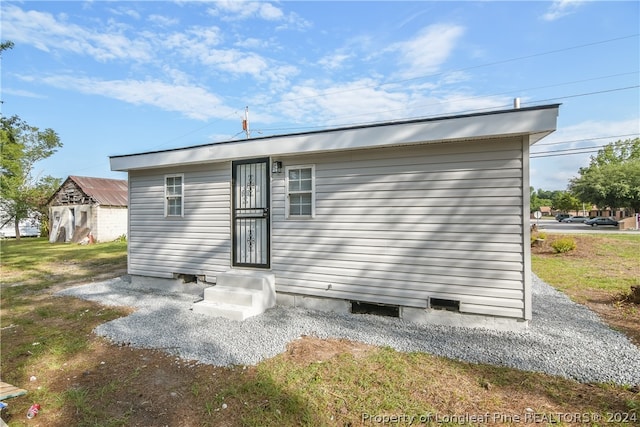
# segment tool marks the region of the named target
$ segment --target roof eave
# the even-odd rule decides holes
[[[533,144],[556,129],[559,104],[546,106],[534,107],[460,116],[399,122],[395,122],[298,134],[286,135],[213,144],[171,150],[110,157],[111,169],[117,171],[124,171],[226,161],[247,158],[319,153],[323,152],[403,145],[437,143],[525,135],[531,135],[530,143]]]

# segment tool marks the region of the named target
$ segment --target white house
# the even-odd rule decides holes
[[[73,176],[69,176],[48,201],[50,225],[50,242],[78,242],[86,238],[90,233],[96,241],[113,241],[119,237],[127,234],[127,223],[128,219],[127,208],[128,197],[127,193],[128,187],[126,180]]]
[[[129,172],[129,271],[135,283],[171,288],[178,278],[191,278],[204,286],[204,301],[194,305],[194,311],[242,319],[277,303],[329,310],[384,312],[418,321],[512,329],[525,327],[532,314],[529,221],[529,147],[556,129],[559,104],[426,119],[392,122],[208,144],[176,149],[110,157],[112,170]]]

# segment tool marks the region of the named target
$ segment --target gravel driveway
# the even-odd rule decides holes
[[[107,305],[136,307],[134,314],[99,325],[94,331],[115,343],[141,348],[162,349],[176,356],[218,366],[233,365],[252,365],[283,352],[287,344],[303,335],[309,335],[321,338],[343,338],[375,345],[389,346],[400,351],[421,351],[469,362],[484,363],[558,375],[584,382],[609,382],[632,385],[640,385],[640,350],[622,334],[611,329],[586,307],[575,303],[533,275],[533,318],[527,331],[521,332],[506,332],[443,326],[420,325],[393,318],[379,316],[327,313],[298,308],[278,306],[259,316],[240,322],[193,313],[190,309],[196,297],[186,294],[163,294],[156,291],[131,290],[129,283],[120,278],[65,289],[56,294],[78,297]]]

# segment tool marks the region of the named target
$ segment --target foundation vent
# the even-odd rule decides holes
[[[400,317],[400,310],[399,306],[388,305],[371,303],[367,303],[356,301],[351,301],[351,313],[356,314],[371,314],[380,316],[395,317]]]
[[[455,300],[444,299],[434,298],[429,298],[429,308],[436,310],[442,310],[460,312],[460,302]]]
[[[198,279],[199,278],[195,275],[189,274],[175,274],[174,272],[174,279],[182,280],[182,283],[197,283]]]

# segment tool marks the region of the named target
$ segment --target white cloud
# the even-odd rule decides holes
[[[318,64],[325,68],[330,70],[334,70],[342,68],[345,61],[347,61],[351,56],[347,54],[341,53],[333,53],[335,54],[328,55],[322,58],[318,62]]]
[[[38,77],[37,81],[56,87],[64,89],[72,89],[88,95],[97,95],[115,99],[136,105],[147,105],[156,107],[166,111],[176,112],[193,119],[204,120],[214,118],[224,118],[235,110],[226,106],[220,98],[201,87],[190,85],[163,82],[156,80],[103,80],[88,78],[78,78],[62,75],[60,76]]]
[[[221,30],[217,27],[193,27],[185,31],[173,33],[165,38],[161,43],[168,51],[186,58],[195,59],[204,65],[235,75],[248,74],[258,78],[263,78],[270,67],[270,60],[258,54],[246,50],[222,48],[223,36]]]
[[[565,16],[574,13],[576,9],[586,2],[583,0],[554,0],[549,7],[547,11],[542,17],[545,21],[553,21]]]
[[[310,23],[295,13],[290,13],[286,14],[282,9],[275,6],[272,3],[264,2],[229,0],[223,0],[214,2],[214,6],[208,9],[208,14],[219,18],[225,21],[237,21],[255,18],[280,23],[276,29],[280,30],[285,29],[291,29],[302,30],[309,27]]]
[[[400,75],[405,78],[409,78],[428,74],[438,70],[441,65],[448,59],[455,47],[456,43],[464,33],[464,28],[457,25],[439,24],[435,24],[425,28],[421,31],[413,38],[407,41],[397,43],[391,46],[390,50],[396,51],[399,56],[399,68],[401,68]]]
[[[179,23],[179,20],[176,18],[170,18],[162,15],[152,14],[147,17],[148,21],[160,26],[165,27],[171,26],[175,25]]]
[[[128,16],[135,19],[140,19],[140,15],[139,12],[133,9],[125,7],[120,7],[118,8],[112,8],[108,9],[109,11],[115,15],[126,16]]]
[[[25,90],[8,88],[4,87],[2,89],[2,93],[5,95],[10,95],[22,97],[33,98],[45,99],[47,97],[45,96],[40,94]]]
[[[279,9],[269,3],[261,4],[259,11],[260,16],[264,19],[269,20],[277,20],[281,19],[284,15],[281,9]]]
[[[320,82],[308,80],[288,90],[274,106],[281,115],[288,117],[294,122],[332,125],[354,123],[352,124],[380,121],[396,120],[414,117],[426,117],[447,114],[456,114],[496,108],[509,102],[508,98],[475,96],[470,93],[459,91],[447,91],[441,88],[436,92],[392,85],[381,85],[378,80],[369,78],[343,83]]]
[[[145,39],[132,40],[118,32],[101,32],[93,28],[86,28],[64,21],[64,17],[59,20],[49,13],[34,11],[26,11],[14,6],[9,6],[3,9],[3,37],[18,43],[28,43],[45,52],[64,50],[78,54],[89,55],[102,62],[117,59],[130,59],[138,61],[148,61],[152,58],[151,46]]]
[[[259,78],[263,71],[266,71],[269,66],[267,60],[259,55],[249,52],[245,52],[233,49],[213,49],[206,52],[200,52],[199,59],[204,65],[211,65],[220,70],[235,74],[249,74]]]
[[[293,12],[286,15],[280,25],[276,27],[276,30],[293,30],[302,31],[308,29],[313,25],[307,20],[306,20],[297,14]]]
[[[234,46],[241,48],[247,49],[251,49],[266,48],[269,46],[269,42],[267,40],[256,38],[248,37],[234,43]]]
[[[209,9],[208,13],[214,16],[220,16],[226,20],[241,20],[256,17],[273,21],[282,19],[284,15],[282,10],[266,2],[257,2],[230,0],[215,1],[215,6]]]

